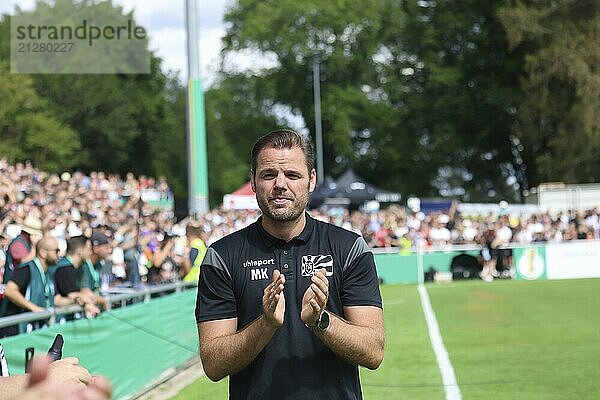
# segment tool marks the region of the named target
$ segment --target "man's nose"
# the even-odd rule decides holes
[[[278,174],[275,180],[275,188],[281,189],[285,189],[287,186],[286,179],[284,174]]]

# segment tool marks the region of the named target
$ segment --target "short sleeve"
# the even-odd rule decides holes
[[[79,291],[77,283],[77,275],[76,271],[73,267],[67,266],[58,269],[55,274],[55,283],[56,293],[66,297],[70,293]]]
[[[237,317],[237,309],[233,287],[231,274],[226,263],[223,259],[213,248],[209,248],[200,269],[196,308],[196,319],[198,323],[207,321],[234,318]]]
[[[341,298],[343,306],[373,306],[382,308],[382,301],[379,286],[379,281],[373,255],[362,238],[358,238],[355,243],[351,251],[343,271],[342,294]]]
[[[194,248],[191,248],[189,255],[190,262],[193,266],[194,261],[195,263],[196,258],[198,255],[198,249]]]
[[[28,266],[24,266],[22,267],[16,268],[12,275],[10,280],[14,282],[19,288],[22,292],[26,289],[30,282],[30,270]]]

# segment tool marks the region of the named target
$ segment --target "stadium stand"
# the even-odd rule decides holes
[[[7,245],[19,234],[26,219],[41,219],[43,232],[48,232],[58,240],[61,256],[66,251],[66,238],[80,235],[91,236],[93,232],[101,232],[110,238],[111,243],[109,255],[99,270],[100,285],[103,290],[128,288],[134,289],[151,284],[163,284],[180,281],[186,271],[181,266],[189,256],[190,247],[186,238],[186,228],[188,224],[202,227],[207,245],[232,232],[247,226],[259,217],[260,212],[255,210],[225,210],[222,206],[196,218],[189,216],[176,222],[173,210],[173,196],[165,178],[136,177],[130,172],[124,177],[102,172],[53,174],[37,169],[30,163],[17,163],[12,165],[2,158],[0,165],[0,279],[3,275]],[[510,244],[600,239],[600,207],[582,212],[573,210],[555,213],[494,213],[463,215],[454,204],[447,210],[439,210],[425,214],[395,203],[387,208],[375,211],[350,210],[339,207],[327,207],[311,210],[313,216],[361,234],[372,248],[387,248],[394,251],[411,253],[418,249],[451,249],[457,246],[473,246],[482,250],[478,262],[486,267],[484,275],[492,278],[511,269]]]

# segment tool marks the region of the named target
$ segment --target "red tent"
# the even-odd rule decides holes
[[[230,194],[235,195],[249,195],[254,196],[254,193],[251,187],[251,181],[249,181],[235,191]]]

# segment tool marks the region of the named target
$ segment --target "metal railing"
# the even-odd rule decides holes
[[[149,302],[153,295],[174,292],[179,292],[196,287],[195,283],[191,282],[177,282],[175,283],[143,287],[138,289],[128,288],[119,289],[115,288],[109,288],[109,290],[101,293],[108,300],[108,310],[112,309],[116,304],[120,307],[124,307],[130,304],[142,302]],[[48,325],[53,325],[60,321],[61,317],[78,313],[83,312],[83,308],[77,304],[64,307],[58,307],[39,312],[26,312],[15,315],[0,318],[0,328],[11,326],[22,323],[27,323],[42,320],[48,320]]]

